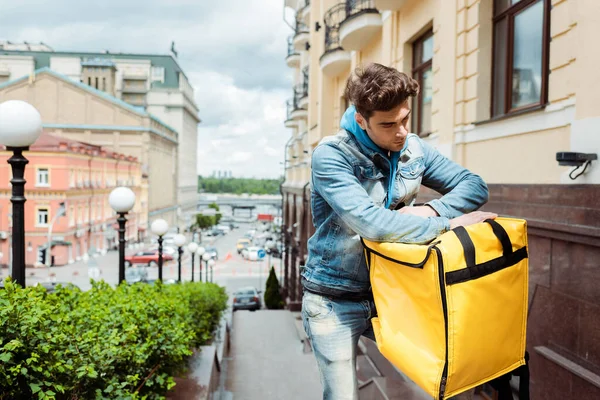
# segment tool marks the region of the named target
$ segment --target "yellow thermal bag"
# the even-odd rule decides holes
[[[472,388],[510,373],[525,364],[526,326],[528,291],[528,266],[526,221],[520,219],[499,218],[466,227],[459,227],[443,234],[429,245],[419,245],[395,243],[380,243],[363,240],[377,313],[372,322],[379,351],[394,365],[434,398],[444,400]]]

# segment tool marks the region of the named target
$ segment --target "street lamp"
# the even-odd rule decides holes
[[[206,251],[204,247],[200,246],[196,251],[199,257],[199,281],[202,282],[202,265],[203,255],[204,255]]]
[[[173,240],[178,249],[178,282],[181,282],[181,266],[183,251],[183,247],[185,244],[187,239],[186,238],[183,234],[178,234],[174,236]]]
[[[213,258],[210,261],[209,259],[208,265],[210,268],[210,281],[212,284],[213,280],[213,273],[214,267],[216,263]]]
[[[163,219],[158,219],[153,221],[151,225],[151,232],[158,236],[158,279],[162,281],[163,277],[162,275],[163,261],[163,249],[162,245],[163,241],[163,236],[168,232],[169,226],[167,222]]]
[[[209,253],[205,252],[202,257],[202,258],[205,262],[205,282],[209,282],[208,276],[209,264],[208,264],[211,259],[211,257]]]
[[[23,151],[27,150],[39,137],[42,131],[42,123],[40,114],[33,106],[25,102],[17,100],[10,100],[0,104],[0,144],[5,145],[7,150],[13,152],[13,156],[7,160],[12,169],[12,194],[11,201],[13,205],[13,251],[12,275],[16,283],[25,287],[25,233],[24,204],[26,200],[24,193],[24,188],[26,181],[24,177],[25,168],[29,161],[23,155]]]
[[[119,225],[119,276],[118,280],[119,284],[125,280],[125,232],[125,225],[127,220],[125,216],[134,206],[136,198],[134,193],[129,187],[118,187],[113,189],[109,196],[109,204],[118,215],[117,221]]]
[[[188,246],[188,249],[191,255],[191,281],[194,282],[194,261],[196,252],[198,249],[198,244],[194,242],[190,242]]]

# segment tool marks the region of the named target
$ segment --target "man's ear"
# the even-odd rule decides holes
[[[360,113],[356,112],[355,115],[355,119],[356,121],[363,130],[366,130],[367,126],[366,122],[362,115]]]

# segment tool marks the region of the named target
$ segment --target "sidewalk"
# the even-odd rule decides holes
[[[318,371],[314,354],[303,352],[303,346],[295,326],[295,320],[291,312],[286,310],[262,310],[257,312],[240,311],[234,312],[231,336],[231,358],[228,362],[226,390],[233,393],[233,400],[319,400],[322,395]]]

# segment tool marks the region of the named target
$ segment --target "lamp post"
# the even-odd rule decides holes
[[[212,284],[213,280],[213,273],[214,267],[216,263],[215,263],[214,259],[212,259],[208,261],[208,265],[210,268],[210,281]]]
[[[204,247],[200,246],[196,251],[199,257],[199,281],[202,282],[202,263],[203,257],[206,251]]]
[[[187,239],[186,238],[183,234],[178,234],[174,236],[173,240],[178,249],[178,282],[181,282],[181,267],[183,252],[183,247],[185,244]]]
[[[202,257],[202,258],[205,262],[205,282],[209,282],[208,275],[209,271],[209,266],[208,264],[211,259],[211,257],[209,253],[205,252]]]
[[[198,244],[193,241],[189,243],[188,248],[189,251],[191,256],[191,281],[194,282],[194,261],[197,249],[198,249]]]
[[[125,216],[134,206],[136,198],[134,193],[129,187],[118,187],[113,189],[109,196],[109,204],[118,215],[117,221],[119,225],[118,234],[119,232],[119,274],[118,281],[120,285],[125,279],[125,241],[126,243],[125,234],[126,229],[125,226],[127,220]]]
[[[161,282],[163,278],[162,274],[163,264],[163,249],[162,245],[163,241],[163,236],[168,232],[169,226],[167,222],[163,219],[158,219],[153,221],[151,225],[151,232],[158,236],[158,278]]]
[[[5,145],[7,150],[12,151],[14,155],[6,161],[11,165],[13,178],[11,179],[12,189],[11,201],[13,205],[13,227],[12,238],[13,242],[12,253],[12,276],[16,283],[25,287],[25,231],[24,204],[26,200],[24,193],[24,188],[26,181],[24,177],[25,168],[29,161],[23,155],[23,151],[27,151],[29,147],[38,139],[42,131],[42,123],[40,114],[33,106],[25,102],[17,100],[10,100],[0,104],[0,144]]]

